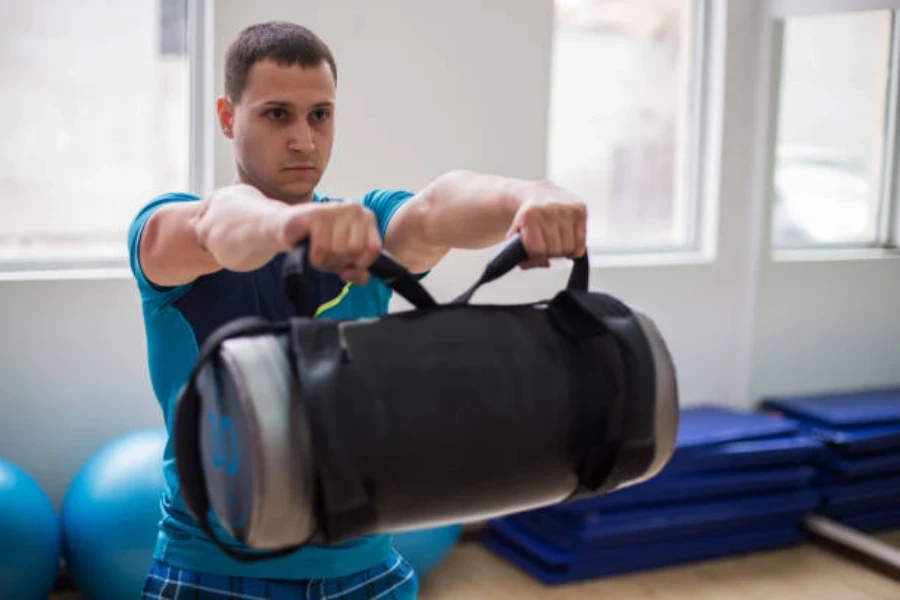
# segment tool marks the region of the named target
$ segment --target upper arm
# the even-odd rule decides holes
[[[391,191],[377,190],[366,195],[363,199],[363,204],[375,213],[384,248],[412,273],[422,274],[430,270],[446,254],[447,249],[428,246],[424,242],[423,230],[427,213],[427,203],[424,191],[417,194],[407,191]]]
[[[169,295],[201,275],[219,269],[212,258],[199,244],[191,222],[203,205],[203,201],[194,196],[179,194],[162,196],[145,206],[134,219],[129,229],[128,244],[131,270],[143,291]]]

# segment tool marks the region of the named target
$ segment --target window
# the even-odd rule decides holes
[[[0,7],[0,25],[6,56],[0,67],[3,83],[0,89],[0,106],[4,115],[0,153],[0,262],[8,266],[23,262],[123,258],[127,226],[139,206],[158,193],[188,187],[189,99],[186,0],[81,0],[77,2],[34,0],[27,2],[5,2]]]
[[[695,190],[700,163],[696,149],[701,138],[699,111],[702,70],[698,58],[704,50],[704,2],[688,0],[555,0],[555,35],[553,48],[548,159],[548,177],[580,194],[590,204],[589,243],[593,251],[636,251],[692,248],[696,243],[700,207]]]
[[[893,38],[894,14],[888,10],[839,14],[798,15],[786,18],[783,25],[776,142],[773,170],[772,244],[776,248],[851,246],[889,246],[896,201],[892,192],[896,136],[892,131],[896,110],[890,83],[896,84]]]

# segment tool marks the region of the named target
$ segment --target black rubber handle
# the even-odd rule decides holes
[[[485,268],[480,278],[465,292],[453,300],[452,304],[467,304],[480,286],[495,280],[506,274],[525,261],[528,256],[520,235],[516,233],[491,260]],[[567,289],[587,292],[589,283],[589,263],[587,254],[574,260],[573,265],[567,285]]]
[[[298,315],[312,317],[318,308],[320,300],[315,284],[311,277],[311,268],[308,257],[308,241],[302,241],[288,254],[283,265],[282,274],[286,292]],[[367,270],[371,275],[378,278],[417,308],[435,307],[438,303],[410,272],[398,262],[387,251],[383,250]]]

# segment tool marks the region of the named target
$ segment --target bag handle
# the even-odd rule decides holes
[[[310,276],[311,269],[308,259],[308,241],[301,241],[286,257],[282,271],[286,292],[298,315],[312,317],[318,307],[319,299]],[[430,294],[413,275],[386,251],[382,250],[380,254],[368,269],[370,274],[378,278],[418,309],[439,305]],[[488,264],[479,279],[468,289],[449,304],[467,304],[480,287],[503,276],[526,260],[528,256],[520,235],[516,233],[501,249]],[[587,292],[589,283],[589,262],[587,254],[574,260],[567,285],[567,290]]]
[[[286,292],[298,315],[312,317],[318,308],[319,300],[311,274],[312,269],[309,263],[309,245],[307,240],[300,242],[287,256],[281,269]],[[411,273],[386,251],[382,250],[380,254],[370,266],[368,270],[371,275],[378,278],[417,308],[423,308],[437,306],[437,302]]]
[[[465,292],[453,300],[450,304],[467,304],[478,289],[484,284],[498,279],[526,260],[528,256],[521,238],[521,234],[514,234],[488,264],[479,279]],[[588,291],[589,277],[589,261],[586,253],[585,255],[574,260],[566,288],[571,291]]]

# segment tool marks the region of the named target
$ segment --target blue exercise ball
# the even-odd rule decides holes
[[[426,577],[443,561],[457,543],[462,531],[462,525],[444,526],[397,533],[393,535],[393,543],[398,553],[402,555],[410,564],[420,578]]]
[[[57,578],[61,548],[59,520],[53,505],[43,490],[23,469],[8,461],[0,459],[0,599],[31,600],[46,600]]]
[[[139,598],[152,559],[160,516],[160,495],[164,488],[162,461],[167,435],[164,429],[143,429],[125,434],[105,444],[87,460],[69,485],[62,505],[61,516],[63,547],[67,569],[80,592],[89,600],[120,600],[124,598]]]

